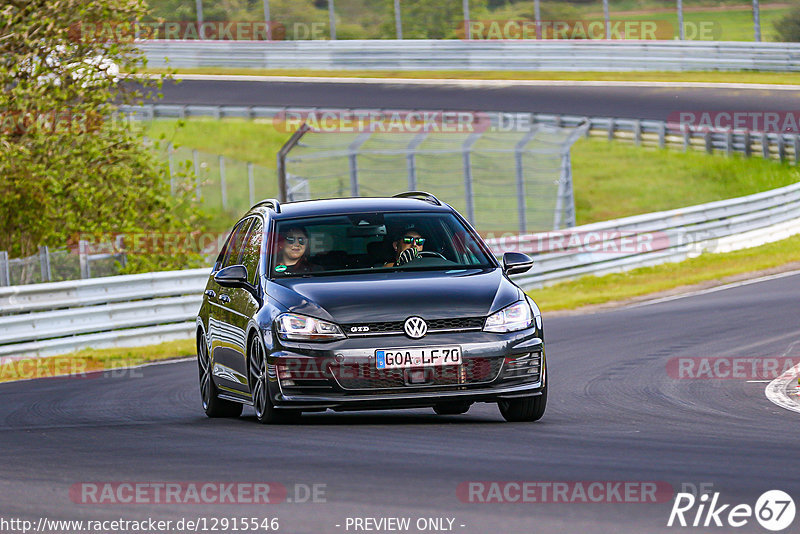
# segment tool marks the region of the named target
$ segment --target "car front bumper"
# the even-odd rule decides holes
[[[499,400],[540,395],[545,386],[546,370],[544,343],[536,327],[525,331],[503,334],[479,332],[452,333],[428,336],[420,340],[412,340],[403,336],[389,336],[353,338],[321,346],[313,344],[285,344],[269,355],[270,394],[276,408],[318,410],[352,410],[427,407],[448,402],[495,402]],[[406,370],[392,370],[388,379],[385,372],[376,369],[375,351],[381,349],[459,345],[462,353],[462,365],[427,369],[431,374],[430,383],[416,384],[403,383]]]

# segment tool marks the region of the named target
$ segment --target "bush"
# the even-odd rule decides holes
[[[0,85],[5,89],[0,95],[0,222],[0,250],[8,250],[12,257],[34,254],[40,244],[62,249],[81,235],[155,232],[184,233],[202,224],[201,214],[188,195],[188,184],[174,196],[170,192],[166,165],[158,161],[129,123],[115,116],[115,103],[136,103],[144,94],[123,81],[136,74],[144,60],[129,37],[118,33],[116,40],[95,29],[112,25],[125,30],[125,21],[142,20],[146,7],[141,0],[10,0],[0,11]],[[200,256],[161,252],[131,262],[143,270],[182,268],[197,262]],[[156,89],[157,85],[136,80],[140,87]]]
[[[778,36],[778,40],[786,42],[800,42],[800,6],[797,6],[785,16],[773,24],[775,28]]]

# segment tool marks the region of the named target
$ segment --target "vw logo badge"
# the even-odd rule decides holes
[[[428,327],[425,321],[421,317],[413,316],[407,319],[404,324],[404,332],[410,337],[414,339],[422,338],[427,332]]]

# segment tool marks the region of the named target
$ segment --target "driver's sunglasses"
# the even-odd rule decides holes
[[[415,243],[419,246],[423,246],[425,242],[426,239],[421,237],[404,236],[403,239],[403,243],[406,244],[410,244]]]
[[[294,244],[296,240],[298,242],[297,243],[301,245],[305,245],[307,240],[307,238],[303,237],[298,237],[286,236],[285,241],[289,244]]]

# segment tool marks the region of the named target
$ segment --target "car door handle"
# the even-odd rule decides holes
[[[204,292],[206,296],[207,296],[210,298],[214,298],[216,297],[216,293],[213,290],[209,289]]]
[[[231,299],[228,295],[224,294],[223,294],[219,296],[219,300],[224,303],[228,303],[232,300]]]

